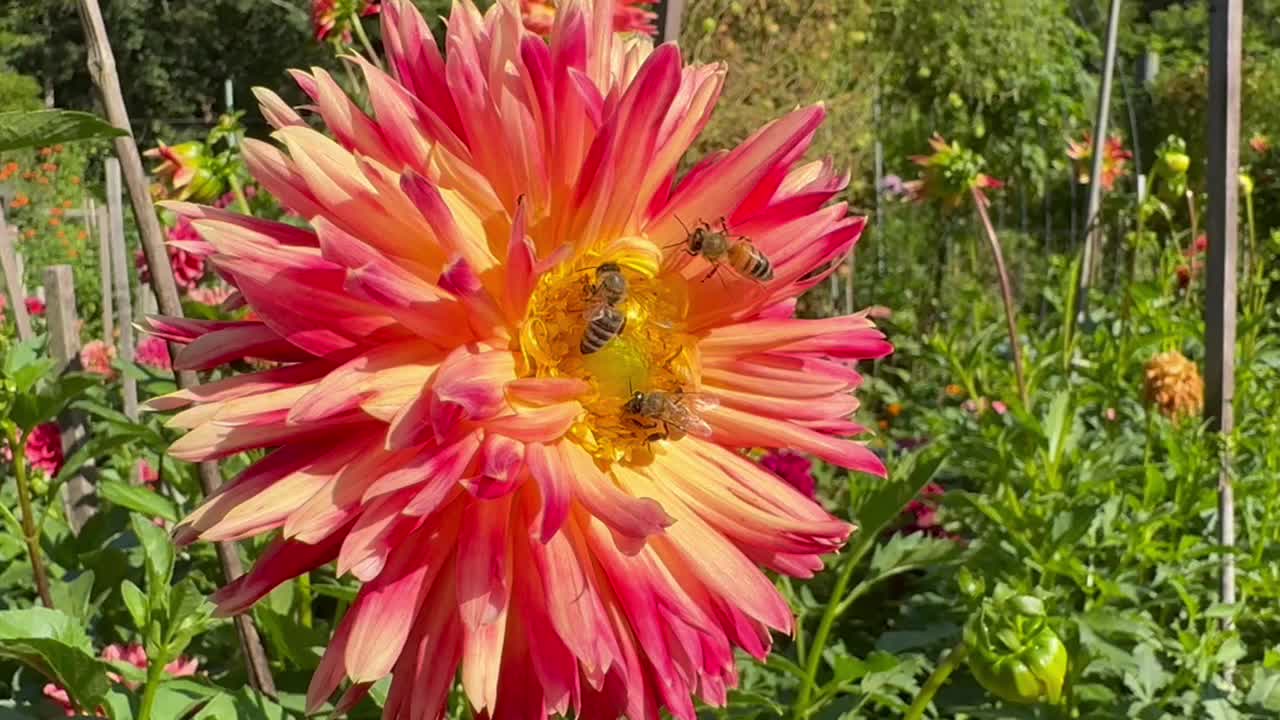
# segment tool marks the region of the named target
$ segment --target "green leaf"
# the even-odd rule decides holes
[[[67,613],[78,620],[82,625],[86,625],[91,612],[90,608],[91,604],[95,575],[92,570],[86,570],[69,582],[54,583],[51,588],[51,594],[55,607]]]
[[[243,688],[233,694],[223,694],[216,697],[197,714],[191,720],[225,720],[232,718],[239,720],[281,720],[285,717],[283,708],[278,704],[248,688]]]
[[[149,619],[149,607],[146,597],[134,583],[127,579],[121,583],[121,594],[136,629],[143,631],[147,626]]]
[[[149,520],[137,514],[131,514],[130,519],[133,530],[143,548],[146,558],[148,593],[153,614],[159,607],[167,607],[167,594],[175,559],[175,550],[166,532],[156,526]]]
[[[150,518],[160,517],[171,522],[178,521],[178,513],[172,501],[144,487],[113,480],[101,480],[98,485],[99,494],[107,500],[122,507],[139,512]]]
[[[113,126],[98,116],[85,112],[60,110],[33,111],[0,113],[0,151],[7,151],[16,149],[98,138],[126,136],[129,132]]]
[[[93,655],[89,639],[76,619],[64,613],[44,608],[31,608],[0,612],[0,657],[16,660],[28,665],[67,690],[71,698],[82,708],[97,708],[110,688],[105,673],[109,667]]]
[[[1253,672],[1252,683],[1246,702],[1267,711],[1280,712],[1280,674],[1258,666]]]

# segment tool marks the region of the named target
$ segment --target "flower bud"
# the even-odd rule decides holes
[[[1001,585],[970,619],[964,630],[964,641],[969,653],[969,667],[975,678],[988,691],[1009,702],[1027,704],[1041,702],[1055,704],[1060,701],[1069,661],[1066,647],[1047,622],[1042,601],[1032,596],[1017,595]]]
[[[1241,172],[1238,176],[1239,187],[1241,192],[1246,196],[1252,196],[1254,189],[1254,182],[1250,175]]]

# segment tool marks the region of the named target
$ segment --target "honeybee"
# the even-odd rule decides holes
[[[774,278],[772,263],[764,252],[760,250],[745,236],[732,236],[723,217],[720,222],[721,229],[717,231],[707,221],[699,222],[691,232],[686,227],[687,237],[682,243],[689,254],[702,257],[713,266],[704,279],[708,279],[717,272],[722,264],[726,264],[741,276],[760,282],[768,282]]]
[[[670,437],[678,439],[687,433],[706,438],[712,434],[712,429],[696,412],[715,408],[720,404],[714,397],[697,393],[650,391],[635,391],[623,407],[623,411],[654,431],[649,437],[650,441]]]
[[[619,306],[626,300],[628,289],[627,281],[618,264],[610,262],[601,264],[596,270],[594,283],[588,285],[589,298],[584,316],[586,323],[580,343],[580,352],[584,355],[591,354],[600,350],[610,341],[621,334],[625,329],[627,317]]]

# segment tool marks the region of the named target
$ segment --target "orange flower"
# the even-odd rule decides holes
[[[946,386],[945,392],[949,396],[955,398],[963,396],[964,392],[963,388],[957,384],[950,384]]]
[[[28,171],[22,174],[23,179],[27,181],[31,181],[36,177],[36,173],[33,171]]]
[[[68,199],[67,200],[63,200],[61,204],[63,208],[67,209],[71,209],[73,206],[73,202]]]
[[[57,237],[61,239],[65,239],[66,237],[66,231],[64,230],[58,230],[57,233]]]
[[[37,184],[44,185],[49,185],[49,177],[41,176],[36,178]]]
[[[77,232],[77,240],[85,240],[87,237],[87,233],[84,229]]]
[[[20,165],[16,162],[10,161],[5,165],[4,170],[5,173],[12,174],[16,172],[20,169]]]
[[[70,183],[73,185],[79,185],[81,182],[81,178],[78,176],[74,176],[70,178]]]
[[[62,208],[54,207],[49,209],[49,213],[51,217],[57,217],[63,214]]]
[[[24,231],[24,237],[27,239],[33,239],[36,235],[36,231],[33,229],[28,229]]]
[[[68,250],[68,259],[78,259],[79,255],[79,251],[73,247]]]
[[[53,153],[52,148],[48,147],[40,148],[39,153],[40,157],[47,158]]]
[[[40,166],[42,171],[50,174],[55,173],[58,169],[58,165],[54,163],[45,163]]]
[[[22,193],[18,193],[15,197],[11,205],[12,209],[19,209],[28,205],[30,201],[28,197]]]
[[[57,227],[61,225],[61,221],[56,217],[52,217],[47,223],[52,227]]]
[[[54,153],[60,153],[64,150],[64,146],[61,144],[55,144],[52,149]]]
[[[889,404],[886,409],[887,414],[892,418],[896,418],[901,415],[902,409],[902,404],[895,402]]]
[[[888,420],[882,419],[878,421],[878,426],[882,431],[886,431],[890,429],[890,424]]]

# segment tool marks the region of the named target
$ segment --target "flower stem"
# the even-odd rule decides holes
[[[239,179],[232,173],[228,173],[228,179],[237,201],[237,205],[244,214],[251,215],[252,211],[244,192],[243,187]]]
[[[149,658],[146,682],[140,704],[137,720],[151,720],[153,709],[157,694],[164,672],[165,663],[161,662],[161,658]]]
[[[309,572],[305,572],[297,577],[299,601],[299,620],[301,625],[307,628],[311,628],[313,624],[312,599],[312,592]]]
[[[370,61],[380,70],[384,69],[379,55],[375,51],[365,30],[358,12],[353,11],[351,17],[355,32],[368,56]]]
[[[1030,401],[1024,374],[1021,350],[1017,335],[1017,324],[1009,277],[1005,263],[1001,245],[986,208],[986,202],[978,189],[973,189],[974,200],[995,260],[1003,301],[1013,359],[1014,369],[1020,397],[1024,408],[1030,411]]]
[[[903,717],[903,720],[921,720],[936,694],[945,683],[949,676],[964,660],[967,655],[967,649],[963,643],[959,643],[948,651],[928,678],[918,693]]]
[[[846,592],[854,571],[862,555],[861,552],[848,551],[848,556],[845,560],[832,593],[811,643],[804,670],[804,676],[792,714],[793,720],[800,720],[807,714],[809,702],[814,688],[818,670],[825,644],[843,604],[841,600]]]
[[[25,436],[19,433],[12,424],[5,423],[6,436],[12,452],[14,473],[18,491],[22,528],[39,596],[44,606],[48,608],[54,608],[39,542],[40,532],[35,523],[30,487],[27,473],[25,457]]]

